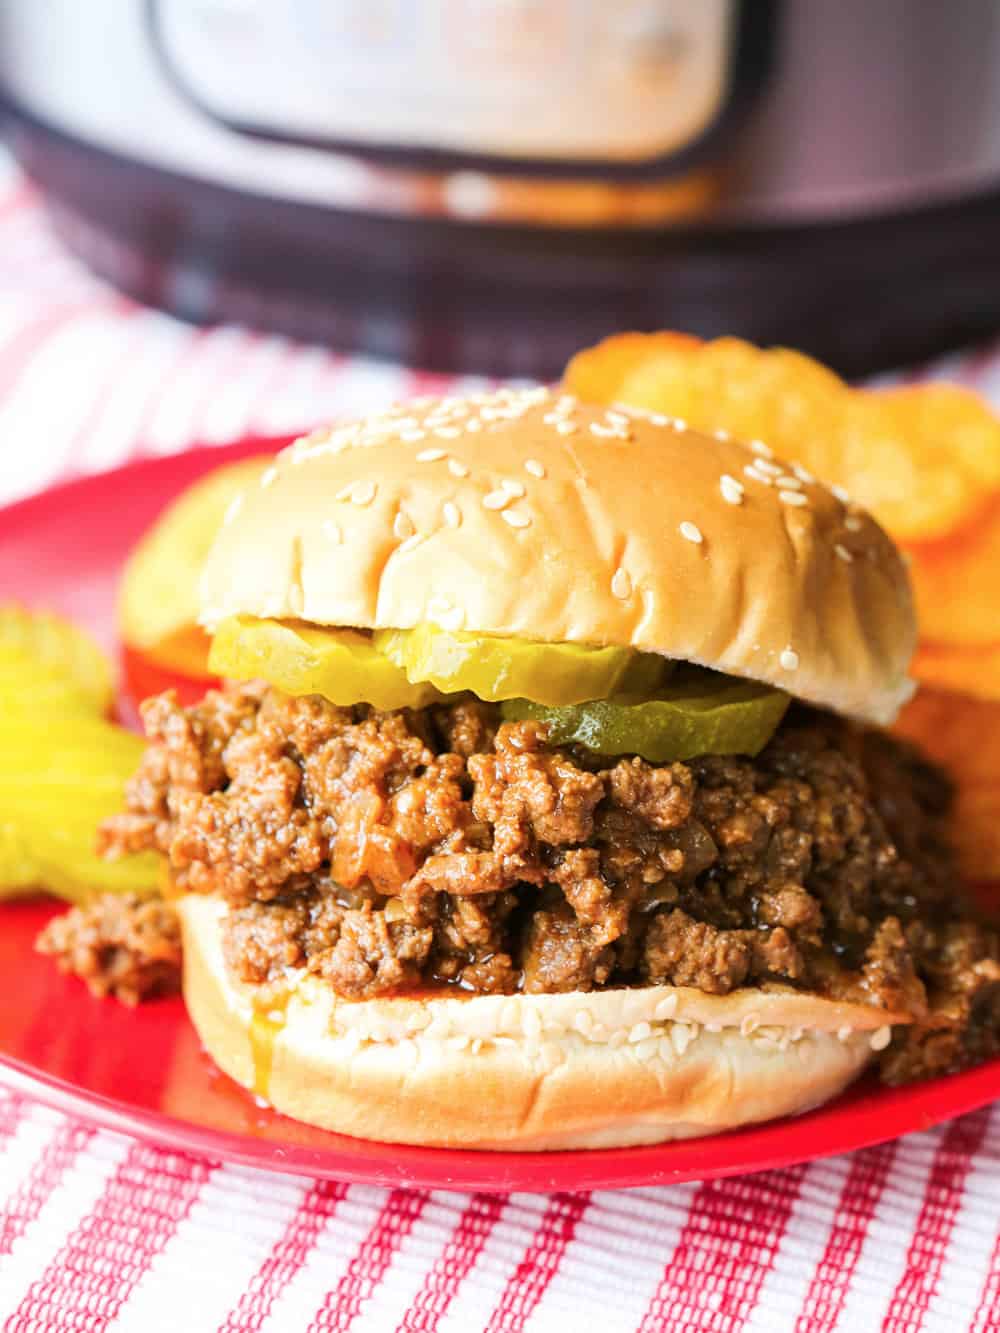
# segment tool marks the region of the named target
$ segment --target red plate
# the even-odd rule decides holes
[[[711,1138],[652,1147],[589,1152],[500,1154],[411,1148],[345,1138],[309,1128],[258,1106],[248,1094],[216,1070],[202,1051],[179,1000],[155,1002],[134,1011],[90,998],[81,983],[63,977],[30,947],[36,932],[56,908],[33,901],[0,907],[0,1059],[4,1082],[88,1120],[179,1149],[262,1168],[382,1184],[507,1191],[610,1188],[715,1177],[786,1165],[874,1144],[974,1109],[1000,1096],[1000,1059],[953,1077],[894,1090],[864,1081],[832,1104],[801,1117]],[[283,443],[256,439],[228,449],[199,449],[178,457],[140,462],[99,477],[72,482],[0,512],[0,597],[58,609],[87,624],[110,645],[115,582],[126,552],[167,500],[210,466]]]

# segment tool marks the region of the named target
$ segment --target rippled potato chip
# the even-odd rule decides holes
[[[123,640],[161,664],[190,675],[207,676],[207,639],[197,629],[199,579],[208,551],[226,512],[236,495],[257,481],[273,459],[267,454],[217,468],[191,486],[169,505],[133,551],[124,569],[118,604],[119,627]]]
[[[946,770],[957,786],[950,831],[964,876],[974,880],[1000,880],[1000,702],[979,700],[953,692],[923,688],[903,711],[895,727],[896,733],[911,741]]]
[[[944,644],[922,643],[918,647],[911,669],[911,674],[924,685],[965,694],[978,699],[1000,701],[1000,643],[979,646],[974,648]]]
[[[998,497],[981,517],[944,541],[912,547],[910,553],[918,616],[922,635],[930,642],[977,650],[963,654],[969,659],[961,668],[969,672],[968,688],[975,693],[975,677],[978,673],[979,649],[989,654],[989,645],[1000,645],[1000,501]]]
[[[846,486],[856,500],[872,511],[896,539],[907,543],[937,541],[982,518],[1000,482],[1000,420],[978,395],[957,385],[929,382],[878,391],[853,390],[838,475],[830,478]]]
[[[928,383],[883,390],[855,390],[811,358],[782,348],[760,349],[732,337],[701,343],[684,335],[628,334],[612,338],[573,357],[565,373],[566,388],[583,398],[634,405],[680,417],[703,431],[725,430],[742,439],[762,438],[784,459],[800,462],[824,480],[845,487],[856,501],[873,512],[899,542],[937,541],[979,516],[1000,482],[1000,420],[975,393],[955,385]]]

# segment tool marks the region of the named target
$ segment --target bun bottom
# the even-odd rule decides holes
[[[630,1146],[713,1133],[810,1109],[843,1091],[889,1038],[889,1022],[906,1017],[781,989],[735,991],[726,997],[666,986],[567,994],[468,997],[443,993],[355,1002],[339,999],[320,979],[293,971],[279,987],[247,985],[233,979],[224,962],[220,935],[226,906],[210,897],[188,895],[180,904],[184,938],[184,995],[192,1021],[208,1052],[224,1072],[288,1116],[341,1134],[399,1143],[498,1150],[547,1150]]]

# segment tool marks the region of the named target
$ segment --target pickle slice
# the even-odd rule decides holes
[[[326,628],[242,616],[225,619],[217,629],[209,655],[209,667],[213,672],[236,680],[263,679],[289,695],[320,694],[338,706],[365,702],[381,710],[422,707],[441,698],[431,685],[410,682],[404,670],[378,650],[370,638],[354,630]]]
[[[412,682],[429,682],[443,692],[471,691],[481,699],[493,701],[523,697],[547,705],[563,705],[606,697],[620,688],[625,677],[630,675],[637,689],[653,688],[665,670],[665,658],[617,646],[598,647],[569,643],[547,643],[515,638],[446,630],[427,622],[409,630],[376,631],[374,645],[404,671]]]
[[[154,852],[143,853],[116,861],[105,861],[92,850],[96,825],[88,823],[85,828],[45,828],[39,825],[14,824],[0,814],[0,899],[14,897],[42,890],[79,904],[103,892],[152,893],[159,887],[162,858]],[[101,818],[114,811],[106,810]]]
[[[98,717],[52,717],[44,712],[35,717],[28,712],[31,685],[25,684],[25,710],[0,720],[0,898],[42,888],[78,903],[101,891],[151,892],[158,886],[161,858],[152,852],[108,863],[95,854],[95,836],[99,823],[122,808],[124,785],[138,765],[144,746],[141,738]]]
[[[53,613],[33,611],[11,604],[0,604],[0,681],[25,684],[29,700],[36,682],[60,680],[88,703],[91,714],[104,714],[110,709],[113,699],[113,679],[110,664],[98,645],[86,632]]]
[[[73,717],[83,720],[95,718],[93,698],[75,684],[52,674],[38,670],[31,680],[30,695],[26,691],[24,671],[8,672],[5,664],[0,660],[0,718],[9,718],[29,714],[50,718]]]
[[[138,766],[144,747],[142,739],[103,718],[112,701],[112,676],[109,663],[88,635],[54,615],[0,606],[0,898],[43,888],[78,903],[101,891],[144,892],[157,888],[162,859],[153,852],[108,863],[95,854],[97,825],[122,808],[125,783]]]
[[[537,720],[548,724],[550,742],[557,744],[577,744],[606,755],[637,754],[655,764],[690,759],[703,754],[758,754],[775,732],[790,702],[786,693],[757,683],[685,666],[650,700],[626,696],[556,708],[544,707],[525,699],[510,700],[501,706],[505,720]]]

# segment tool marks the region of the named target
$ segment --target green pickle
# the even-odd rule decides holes
[[[375,646],[405,672],[411,682],[428,682],[444,692],[470,691],[483,700],[499,701],[523,697],[544,705],[568,705],[616,693],[624,687],[643,693],[655,688],[666,672],[667,662],[661,657],[621,647],[598,647],[568,643],[547,643],[515,638],[444,630],[426,622],[410,630],[387,630],[375,632]]]
[[[505,720],[537,720],[548,724],[550,740],[556,744],[577,744],[606,755],[637,754],[654,763],[690,759],[703,754],[757,754],[766,745],[780,723],[790,701],[786,693],[763,685],[684,664],[651,698],[640,698],[633,694],[589,701],[566,707],[547,707],[523,698],[505,702],[501,707]]]
[[[326,628],[240,616],[228,618],[219,625],[210,649],[209,668],[215,673],[233,679],[246,680],[262,678],[289,695],[320,694],[338,706],[365,702],[381,710],[424,707],[442,697],[430,684],[410,683],[405,672],[376,648],[371,638],[353,630]]]

